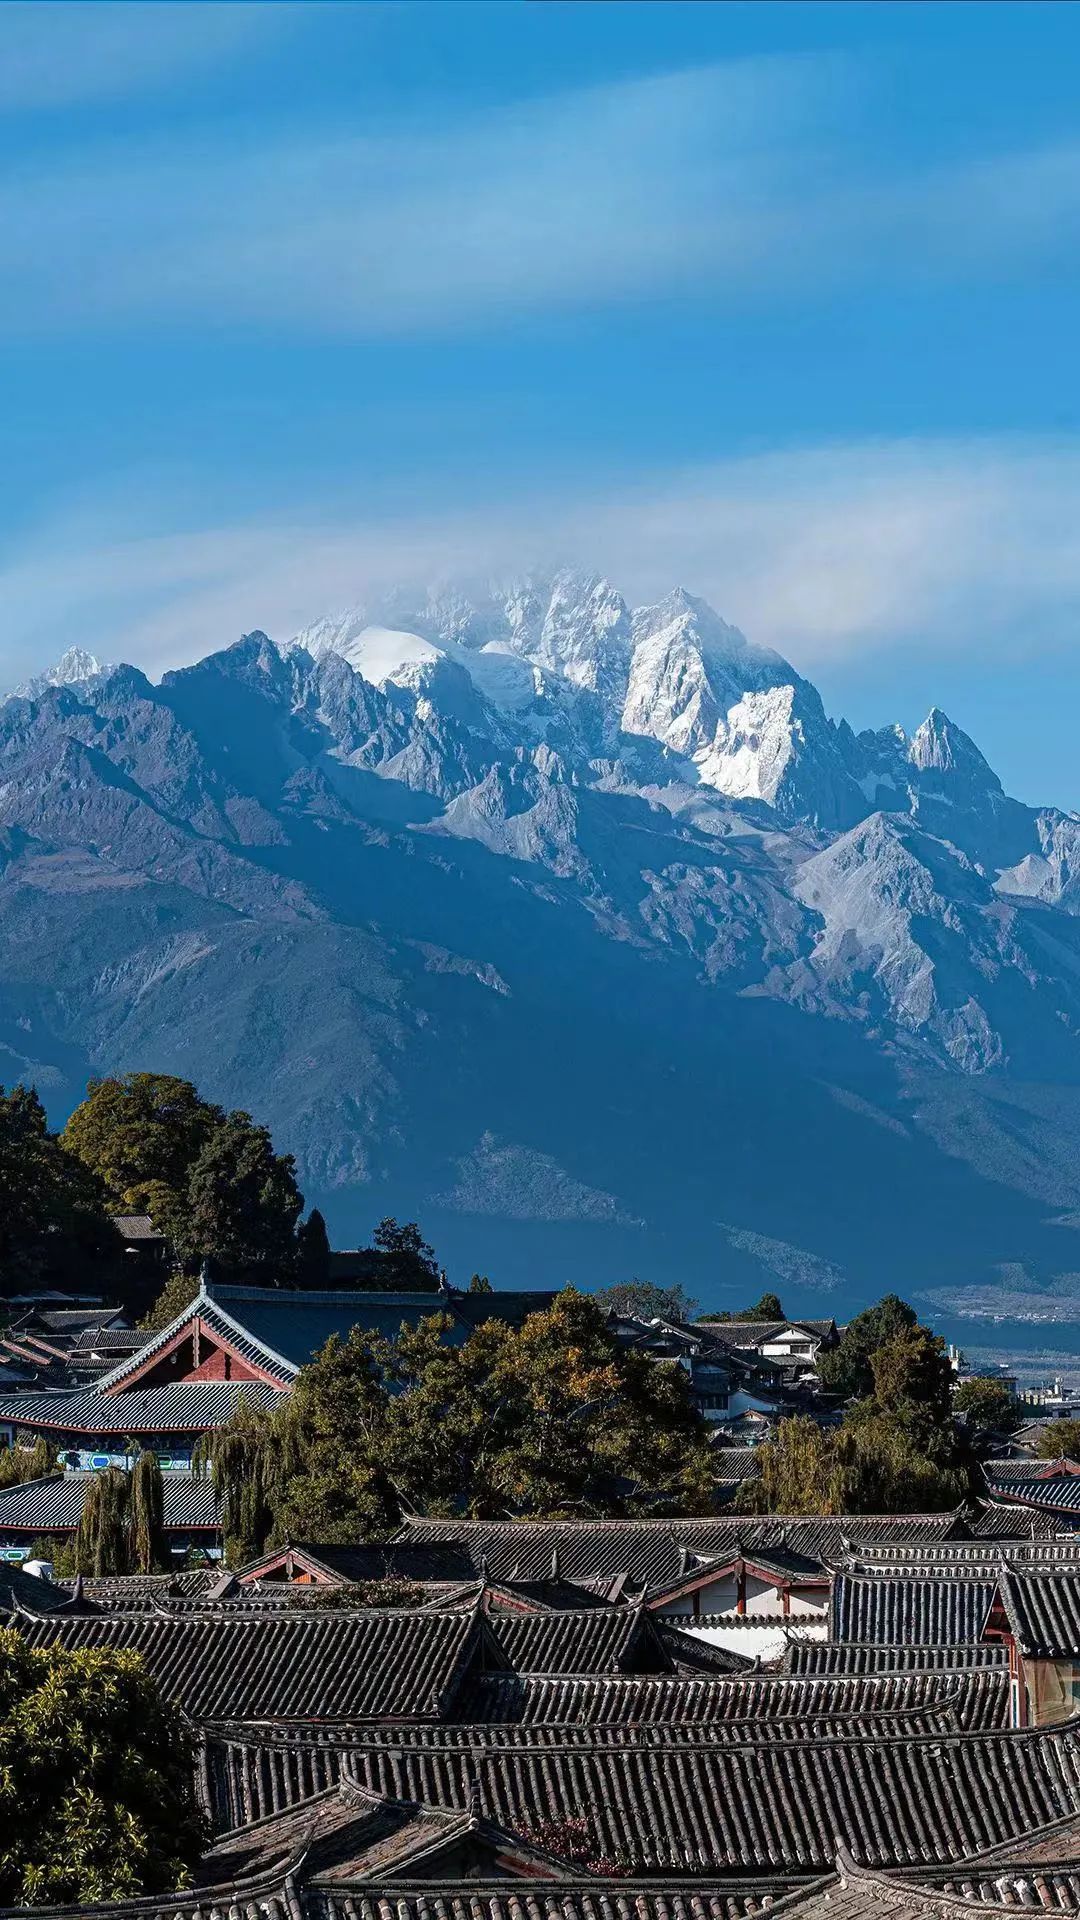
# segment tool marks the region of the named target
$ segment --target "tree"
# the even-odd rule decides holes
[[[0,1450],[0,1487],[26,1483],[44,1478],[56,1469],[58,1458],[57,1446],[43,1435],[35,1436],[25,1433],[16,1435],[15,1444]]]
[[[166,1327],[183,1312],[195,1297],[199,1287],[199,1281],[194,1275],[179,1271],[169,1277],[148,1312],[138,1322],[140,1329],[149,1332],[159,1331]]]
[[[973,1377],[961,1382],[953,1396],[953,1411],[963,1416],[976,1435],[983,1436],[992,1432],[1006,1433],[1012,1431],[1021,1419],[1020,1411],[1009,1389],[1003,1381],[991,1378]],[[1077,1425],[1080,1439],[1080,1423],[1072,1423]]]
[[[299,1284],[304,1288],[321,1289],[328,1285],[330,1278],[330,1245],[324,1218],[319,1209],[313,1207],[307,1218],[297,1229],[297,1268]]]
[[[213,1129],[189,1171],[184,1215],[171,1236],[181,1258],[213,1257],[238,1266],[267,1266],[280,1275],[292,1270],[296,1254],[295,1226],[304,1202],[295,1181],[293,1156],[275,1155],[268,1129],[254,1123],[249,1115],[241,1111],[230,1113]]]
[[[759,1478],[745,1483],[745,1500],[748,1511],[789,1514],[833,1514],[843,1512],[844,1486],[842,1470],[836,1455],[836,1438],[808,1416],[796,1416],[782,1421],[758,1451]]]
[[[171,1556],[164,1530],[164,1489],[160,1465],[154,1452],[143,1449],[136,1459],[130,1476],[129,1495],[129,1551],[130,1571],[145,1574],[170,1569]]]
[[[783,1422],[759,1453],[760,1478],[748,1486],[747,1498],[754,1511],[844,1513],[935,1511],[954,1507],[971,1492],[970,1466],[958,1439],[951,1406],[951,1370],[942,1340],[917,1325],[907,1327],[872,1352],[872,1392],[850,1406],[838,1428],[822,1430],[809,1419]]]
[[[33,1089],[16,1086],[7,1091],[0,1085],[0,1282],[10,1293],[37,1284],[59,1284],[68,1280],[72,1270],[107,1261],[119,1251],[119,1242],[107,1213],[105,1190],[93,1173],[65,1150],[58,1137],[50,1132],[42,1103]]]
[[[5,1906],[108,1901],[185,1886],[209,1836],[193,1797],[193,1751],[178,1710],[162,1701],[140,1658],[132,1653],[53,1646],[32,1650],[16,1631],[1,1630],[0,1639],[0,1899]]]
[[[115,1211],[147,1212],[181,1261],[191,1266],[210,1256],[238,1265],[274,1267],[276,1277],[293,1271],[296,1257],[295,1227],[303,1202],[295,1181],[293,1157],[275,1155],[268,1131],[241,1111],[230,1113],[201,1097],[192,1083],[168,1074],[136,1073],[90,1082],[87,1097],[67,1123],[62,1138],[67,1151],[99,1179]]]
[[[700,1319],[721,1322],[762,1322],[783,1321],[787,1319],[782,1303],[775,1292],[766,1291],[755,1305],[734,1313],[728,1311],[703,1314]]]
[[[890,1414],[915,1431],[947,1431],[951,1428],[952,1370],[942,1339],[917,1323],[882,1343],[870,1356],[873,1386],[872,1399],[876,1410]]]
[[[1036,1445],[1036,1453],[1039,1458],[1048,1459],[1064,1458],[1080,1463],[1080,1419],[1062,1418],[1048,1423],[1039,1436]]]
[[[64,1146],[100,1177],[114,1212],[149,1213],[159,1230],[170,1238],[184,1211],[189,1171],[216,1127],[226,1118],[221,1108],[203,1099],[191,1082],[167,1074],[135,1072],[123,1076],[90,1080],[86,1098],[70,1117],[62,1135]]]
[[[87,1484],[82,1513],[76,1535],[75,1549],[78,1571],[96,1576],[126,1574],[131,1570],[129,1529],[130,1513],[129,1476],[123,1469],[111,1467],[95,1475]]]
[[[433,1248],[424,1239],[416,1222],[400,1223],[391,1215],[380,1220],[372,1235],[373,1248],[381,1258],[382,1269],[381,1285],[388,1290],[407,1290],[430,1291],[437,1288],[439,1281],[439,1269]]]
[[[401,1519],[397,1499],[380,1464],[389,1398],[378,1354],[388,1346],[354,1327],[346,1341],[333,1335],[310,1365],[302,1370],[286,1406],[273,1413],[252,1409],[241,1399],[233,1418],[218,1431],[208,1433],[200,1447],[200,1463],[209,1463],[222,1508],[228,1563],[239,1566],[285,1538],[326,1544],[351,1544],[363,1537],[385,1537]]]
[[[917,1317],[913,1309],[895,1295],[887,1295],[881,1301],[857,1316],[847,1325],[836,1348],[819,1354],[817,1365],[820,1384],[829,1393],[843,1399],[865,1396],[873,1390],[872,1354],[888,1341],[917,1325]]]
[[[232,1564],[285,1537],[326,1544],[387,1536],[406,1506],[429,1512],[463,1511],[473,1515],[686,1513],[711,1510],[713,1486],[704,1427],[681,1367],[619,1348],[593,1299],[567,1289],[546,1312],[531,1314],[521,1328],[491,1319],[456,1346],[445,1337],[457,1328],[437,1312],[389,1340],[354,1328],[345,1342],[334,1336],[299,1378],[286,1406],[274,1413],[252,1413],[241,1404],[231,1422],[203,1442],[223,1506]]]
[[[599,1290],[594,1297],[605,1312],[635,1317],[645,1320],[657,1319],[684,1323],[692,1321],[699,1303],[687,1294],[681,1285],[664,1287],[636,1279]]]
[[[471,1515],[494,1516],[510,1511],[540,1515],[708,1511],[712,1481],[703,1423],[693,1405],[683,1369],[619,1347],[594,1299],[566,1288],[547,1311],[531,1314],[519,1328],[491,1319],[459,1346],[447,1345],[437,1319],[401,1331],[388,1362],[398,1389],[390,1398],[383,1457],[393,1483],[410,1502],[437,1511],[460,1506]]]
[[[468,1291],[474,1294],[487,1294],[493,1291],[492,1285],[489,1278],[474,1272],[470,1280]]]

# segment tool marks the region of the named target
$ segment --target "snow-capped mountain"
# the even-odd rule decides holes
[[[855,1292],[910,1282],[909,1263],[982,1285],[995,1263],[1080,1272],[1067,1244],[1079,1191],[1080,1079],[1080,818],[1012,801],[969,736],[935,708],[910,740],[896,725],[860,734],[828,716],[813,684],[680,588],[654,607],[634,608],[602,577],[570,571],[545,579],[394,595],[332,615],[292,637],[254,633],[153,686],[134,666],[108,668],[78,649],[0,705],[0,1078],[32,1073],[63,1113],[90,1069],[167,1066],[267,1118],[344,1237],[389,1210],[420,1216],[450,1256],[521,1275],[556,1257],[600,1272],[725,1273],[739,1292],[787,1245],[792,1273],[847,1274]]]
[[[74,686],[91,682],[112,669],[82,647],[75,645],[66,650],[54,666],[20,686],[11,697],[36,698],[49,687]]]

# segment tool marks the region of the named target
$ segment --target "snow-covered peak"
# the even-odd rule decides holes
[[[37,698],[49,688],[83,685],[107,675],[115,670],[111,664],[105,663],[84,648],[74,645],[66,650],[59,660],[52,666],[15,689],[9,698]]]
[[[970,737],[939,708],[935,707],[913,736],[908,751],[912,763],[922,774],[959,775],[964,781],[980,787],[1000,790],[1000,781]]]

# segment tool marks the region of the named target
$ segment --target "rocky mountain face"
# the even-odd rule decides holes
[[[910,740],[895,726],[858,735],[827,717],[814,686],[681,589],[653,608],[631,609],[607,580],[570,572],[469,597],[455,589],[346,611],[278,644],[258,632],[153,685],[133,666],[105,667],[79,650],[0,704],[0,1080],[33,1076],[59,1120],[90,1073],[146,1065],[185,1073],[211,1095],[266,1117],[344,1243],[388,1210],[419,1218],[449,1260],[503,1278],[680,1278],[714,1305],[779,1282],[794,1305],[832,1287],[838,1312],[889,1286],[984,1301],[998,1283],[1071,1299],[1080,1190],[1080,817],[1011,801],[971,739],[936,709]]]

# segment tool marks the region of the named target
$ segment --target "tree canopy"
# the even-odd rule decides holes
[[[941,1339],[917,1324],[906,1326],[871,1352],[871,1391],[851,1405],[836,1428],[823,1428],[806,1416],[785,1421],[759,1451],[760,1478],[748,1484],[747,1501],[753,1511],[843,1513],[934,1511],[955,1507],[971,1490],[969,1461],[957,1434],[951,1403],[951,1367]]]
[[[139,1072],[90,1082],[87,1097],[71,1116],[60,1138],[69,1154],[98,1177],[114,1212],[147,1212],[181,1261],[193,1264],[212,1256],[238,1267],[265,1266],[278,1278],[291,1274],[297,1261],[296,1225],[303,1203],[295,1178],[292,1156],[275,1154],[268,1130],[242,1111],[228,1112],[203,1098],[191,1083],[171,1075]]]
[[[0,1630],[0,1901],[4,1906],[106,1901],[185,1886],[209,1836],[194,1799],[192,1754],[179,1711],[163,1702],[138,1655],[97,1649],[29,1648],[17,1632]]]
[[[972,1430],[979,1436],[994,1432],[1006,1433],[1012,1431],[1021,1419],[1021,1411],[1009,1389],[1003,1381],[985,1377],[974,1376],[961,1382],[953,1397],[954,1410],[965,1417]]]
[[[599,1290],[594,1297],[605,1311],[621,1315],[628,1315],[647,1320],[654,1318],[679,1322],[691,1322],[700,1304],[678,1284],[666,1287],[635,1278],[628,1282],[618,1284]]]
[[[160,1466],[154,1454],[145,1450],[138,1455],[130,1471],[114,1466],[96,1474],[88,1483],[82,1513],[74,1544],[75,1569],[95,1576],[153,1572],[169,1569],[171,1558],[164,1531],[164,1492]]]
[[[355,1328],[345,1342],[334,1337],[301,1375],[286,1405],[271,1415],[244,1408],[204,1445],[224,1507],[233,1563],[284,1537],[334,1542],[386,1536],[405,1507],[434,1513],[571,1515],[696,1512],[710,1508],[711,1473],[704,1431],[682,1370],[618,1348],[595,1301],[568,1288],[546,1312],[531,1314],[520,1328],[492,1318],[457,1345],[447,1339],[454,1327],[437,1313],[388,1341]]]
[[[818,1355],[818,1375],[824,1390],[844,1400],[869,1394],[874,1384],[872,1358],[875,1352],[888,1341],[916,1326],[917,1316],[914,1310],[897,1296],[890,1294],[851,1320],[844,1330],[836,1348]]]
[[[109,1260],[120,1248],[109,1217],[105,1188],[94,1172],[65,1150],[61,1140],[49,1130],[44,1108],[35,1090],[17,1085],[7,1091],[0,1085],[0,1273],[5,1291],[17,1292],[28,1286],[62,1284],[73,1270]]]
[[[774,1292],[766,1291],[756,1304],[740,1311],[734,1312],[726,1311],[709,1313],[700,1317],[704,1319],[720,1322],[766,1322],[786,1320],[787,1316],[778,1295]]]
[[[1037,1456],[1044,1459],[1056,1459],[1063,1458],[1080,1463],[1080,1419],[1068,1418],[1059,1418],[1048,1423],[1038,1438],[1036,1449]]]

